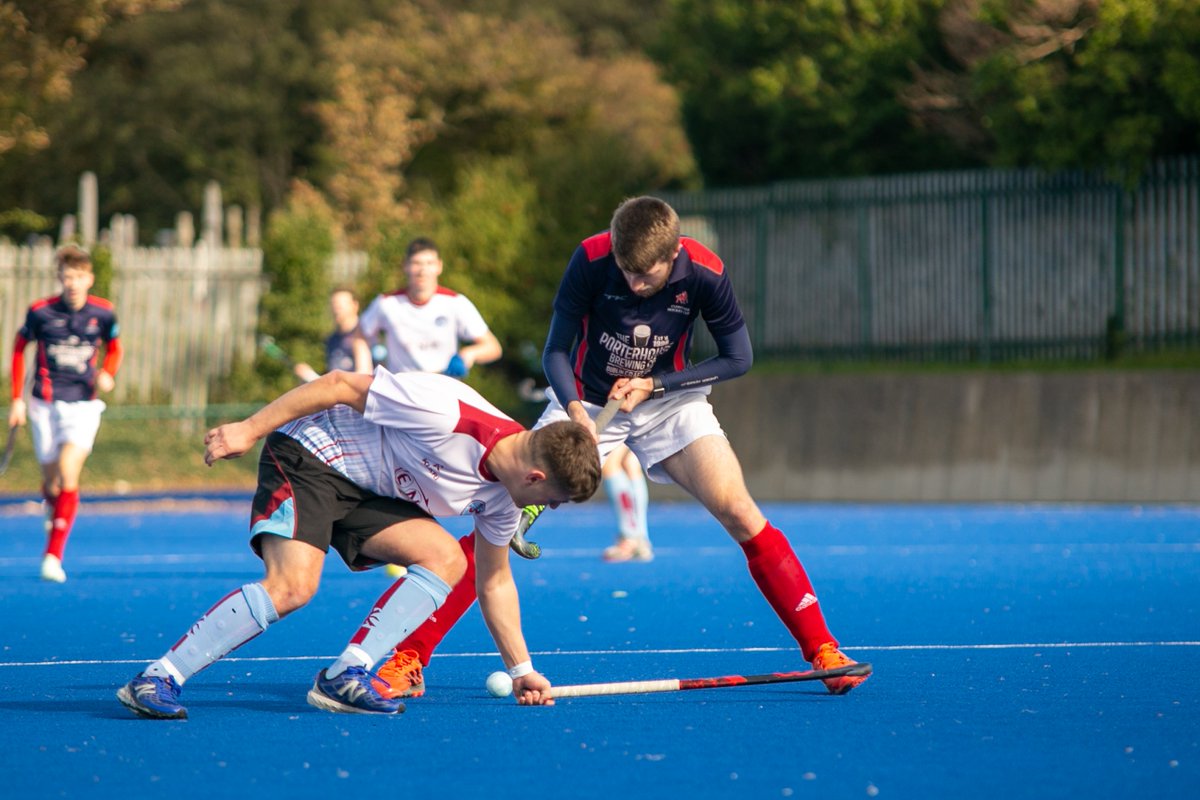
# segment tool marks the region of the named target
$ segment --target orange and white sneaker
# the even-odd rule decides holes
[[[634,561],[647,562],[653,560],[653,549],[648,539],[619,537],[615,543],[603,551],[603,559],[608,562],[621,562]]]
[[[829,642],[821,646],[811,663],[815,670],[827,670],[854,665],[858,663],[841,652],[833,642]],[[867,680],[869,675],[850,675],[838,677],[827,678],[822,681],[830,693],[836,695],[845,694]]]
[[[425,692],[421,662],[418,653],[413,650],[403,650],[395,652],[375,673],[382,681],[373,682],[374,688],[383,696],[390,699],[413,698],[422,696]]]

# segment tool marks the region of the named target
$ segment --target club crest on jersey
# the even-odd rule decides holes
[[[428,501],[414,477],[402,468],[397,468],[394,474],[397,497],[421,506],[428,509]]]
[[[485,513],[486,509],[486,502],[479,500],[472,500],[465,510],[464,515],[477,515]]]
[[[666,309],[670,313],[690,314],[690,307],[689,303],[688,292],[686,290],[676,293],[673,303]]]

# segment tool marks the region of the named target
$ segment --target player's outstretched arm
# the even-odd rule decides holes
[[[492,544],[477,533],[475,539],[476,565],[476,588],[481,611],[503,660],[511,675],[515,667],[517,674],[513,678],[513,693],[520,705],[553,705],[550,682],[532,668],[531,658],[521,628],[519,599],[508,561],[508,548]]]
[[[303,384],[282,395],[245,420],[220,426],[209,431],[205,438],[205,463],[209,465],[220,459],[229,459],[241,456],[260,439],[287,422],[343,404],[363,413],[373,376],[335,370],[309,383]]]

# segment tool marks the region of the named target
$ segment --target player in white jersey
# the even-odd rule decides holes
[[[435,521],[436,516],[470,515],[474,518],[476,578],[481,611],[514,681],[514,693],[522,705],[550,704],[549,682],[533,669],[521,627],[517,592],[508,563],[508,546],[524,505],[586,501],[601,481],[596,441],[585,426],[572,422],[527,431],[468,386],[445,376],[421,373],[393,374],[379,367],[373,376],[336,370],[290,391],[245,420],[216,427],[206,435],[205,463],[240,456],[265,436],[251,518],[251,544],[265,564],[265,578],[232,591],[203,615],[166,654],[117,691],[119,700],[138,715],[154,718],[187,718],[178,696],[185,681],[307,603],[317,591],[326,551],[332,546],[353,571],[392,563],[406,565],[408,574],[385,590],[334,664],[319,672],[307,698],[312,705],[334,712],[394,714],[404,710],[403,702],[380,693],[389,687],[369,670],[402,639],[437,610],[466,570],[466,559],[456,539]]]
[[[429,371],[463,378],[473,365],[495,362],[502,354],[501,345],[474,305],[467,297],[439,285],[443,264],[436,246],[430,239],[417,238],[408,245],[404,267],[406,285],[401,291],[377,296],[359,318],[359,331],[369,344],[374,345],[380,333],[384,334],[387,351],[386,367],[393,372]]]

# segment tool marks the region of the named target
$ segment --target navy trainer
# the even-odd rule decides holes
[[[178,702],[182,688],[170,677],[159,677],[140,674],[118,690],[117,696],[122,704],[138,715],[156,719],[187,719],[187,710]]]
[[[387,698],[380,694],[372,684],[376,677],[363,667],[349,667],[335,677],[329,678],[325,669],[319,672],[307,697],[308,704],[324,710],[341,713],[396,714],[405,711],[405,705],[397,699]]]

